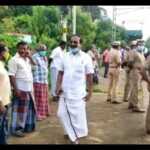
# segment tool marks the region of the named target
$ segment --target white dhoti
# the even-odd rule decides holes
[[[67,133],[71,141],[73,141],[73,142],[78,138],[84,137],[88,135],[87,121],[86,116],[86,103],[83,99],[77,100],[65,99],[65,102],[63,97],[60,97],[59,103],[58,110],[57,114],[64,129],[65,133]],[[67,108],[66,106],[67,103]]]
[[[51,72],[50,70],[51,74],[51,92],[52,96],[56,96],[55,89],[56,91],[56,85],[58,73],[58,70],[55,68],[50,68]]]

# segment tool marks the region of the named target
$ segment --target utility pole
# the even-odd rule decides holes
[[[113,19],[112,32],[112,41],[115,41],[116,39],[116,21],[117,11],[117,7],[115,6],[113,6]]]
[[[64,19],[62,22],[63,30],[62,40],[66,42],[67,42],[67,20]]]
[[[73,34],[76,34],[76,6],[73,6],[72,9],[72,13],[73,17],[72,21],[73,29]]]

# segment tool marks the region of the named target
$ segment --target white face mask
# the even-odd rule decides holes
[[[78,47],[76,48],[71,48],[68,50],[72,52],[72,54],[77,54],[78,53],[80,49]]]

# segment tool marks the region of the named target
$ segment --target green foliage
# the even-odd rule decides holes
[[[99,21],[95,24],[97,24],[96,35],[95,41],[96,45],[102,49],[104,49],[110,46],[110,45],[112,38],[112,29],[111,31],[112,27],[112,22],[110,21],[102,22],[104,21]]]
[[[90,14],[91,13],[82,12],[80,8],[77,8],[77,27],[76,31],[77,29],[77,34],[79,34],[83,40],[83,44],[82,45],[84,50],[85,48],[85,51],[89,49],[93,43],[94,41],[96,32],[95,31],[96,27],[92,20],[92,18]]]
[[[15,23],[12,17],[5,17],[7,18],[3,18],[2,21],[1,28],[3,28],[3,32],[14,32],[15,30]]]
[[[60,18],[59,9],[57,7],[51,6],[45,7],[47,6],[34,6],[33,9],[32,24],[33,33],[36,35],[37,39],[37,41],[40,41],[40,39],[42,35],[43,34],[44,34],[51,37],[56,37],[56,39],[59,34],[58,33],[58,25],[57,27]]]
[[[31,21],[31,16],[27,15],[21,15],[19,16],[18,16],[14,18],[15,26],[15,31],[21,33],[31,33],[32,29],[31,31],[30,25]]]
[[[8,5],[8,10],[10,14],[11,12],[11,16],[16,16],[28,14],[28,15],[32,15],[32,6],[26,5],[28,6],[24,5],[22,5],[18,6],[20,5],[14,6],[15,5],[10,5],[9,7]]]
[[[66,19],[68,22],[68,40],[72,33],[72,14],[71,10],[72,6],[27,6],[21,5],[23,6],[0,6],[0,32],[2,33],[13,32],[17,32],[21,33],[30,34],[34,37],[34,41],[31,45],[32,49],[36,47],[37,43],[43,43],[47,45],[49,49],[49,54],[53,48],[56,47],[61,39],[62,35],[61,17]],[[83,40],[82,48],[86,51],[90,49],[92,44],[97,44],[95,45],[103,51],[106,47],[110,47],[110,43],[112,42],[112,28],[113,22],[109,19],[102,19],[103,15],[107,13],[106,10],[97,6],[77,6],[77,28],[76,30]],[[126,44],[130,40],[127,35],[125,29],[119,26],[116,26],[116,34],[117,40],[120,40]],[[16,41],[13,42],[12,37],[8,38],[9,37],[4,36],[4,40],[1,36],[6,44],[8,44],[10,48],[13,48],[16,43]]]
[[[16,45],[18,41],[18,38],[16,36],[12,36],[3,34],[0,34],[0,42],[1,42],[5,43],[10,50],[10,54],[13,56],[16,52]]]

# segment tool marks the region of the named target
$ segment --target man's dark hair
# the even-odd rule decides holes
[[[82,40],[80,35],[76,34],[74,34],[70,37],[78,36],[76,37],[79,37],[80,41],[79,39],[81,45],[83,41],[84,40]]]
[[[64,47],[67,43],[64,41],[60,41],[59,46],[60,46],[64,45]]]
[[[6,51],[5,45],[1,43],[0,44],[0,53],[4,51]]]
[[[119,45],[112,45],[112,48],[117,49],[119,48]]]
[[[27,42],[22,41],[18,43],[17,43],[16,47],[19,48],[20,45],[27,45]]]

